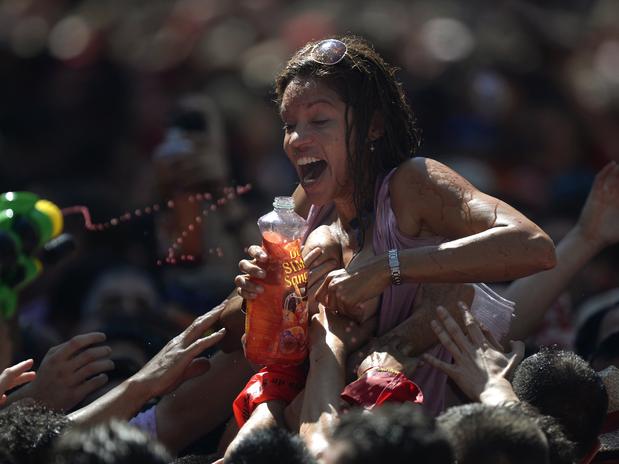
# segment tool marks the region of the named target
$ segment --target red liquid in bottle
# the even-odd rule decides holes
[[[307,272],[301,253],[301,239],[287,240],[276,232],[266,230],[263,234],[263,246],[270,258],[266,268],[266,278],[255,281],[265,289],[256,299],[248,300],[245,331],[246,335],[245,351],[247,359],[256,364],[274,364],[293,365],[302,363],[307,356],[308,318],[305,290],[307,279]]]

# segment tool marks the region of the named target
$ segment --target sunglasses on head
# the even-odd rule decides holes
[[[314,45],[310,54],[310,59],[318,63],[325,65],[334,65],[338,63],[343,59],[347,52],[347,47],[345,43],[337,39],[326,39],[319,42]]]

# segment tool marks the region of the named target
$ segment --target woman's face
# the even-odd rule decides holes
[[[302,186],[312,204],[323,205],[337,199],[349,198],[352,190],[347,170],[346,127],[346,106],[337,93],[321,82],[310,78],[296,78],[288,84],[283,96],[280,111],[284,127],[284,134],[283,148],[296,170]]]

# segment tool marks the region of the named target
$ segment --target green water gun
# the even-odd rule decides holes
[[[52,202],[42,199],[30,192],[8,192],[0,195],[0,317],[8,319],[14,315],[17,307],[17,298],[18,292],[34,279],[41,271],[43,267],[38,255],[44,245],[61,234],[63,226],[63,216],[59,208]]]

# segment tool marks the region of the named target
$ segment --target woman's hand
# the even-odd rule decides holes
[[[205,350],[213,346],[222,340],[225,334],[225,327],[208,336],[204,336],[205,332],[217,323],[227,301],[225,299],[222,303],[207,313],[195,319],[193,323],[186,329],[167,343],[165,347],[146,364],[133,378],[147,389],[150,397],[155,397],[172,391],[185,380],[205,373],[210,367],[209,361],[205,358],[197,356]]]
[[[253,245],[248,248],[248,253],[252,259],[244,259],[239,262],[239,269],[243,274],[237,275],[234,280],[239,295],[245,299],[255,299],[258,295],[264,291],[264,288],[250,279],[262,279],[266,277],[266,271],[264,266],[268,263],[268,256],[265,250],[260,245]]]
[[[577,226],[583,238],[589,241],[599,249],[613,244],[619,241],[619,165],[614,161],[607,164],[596,176],[594,182],[580,216]]]
[[[442,344],[453,356],[453,364],[447,363],[427,354],[423,355],[424,360],[449,376],[468,397],[475,401],[482,401],[496,404],[506,401],[517,401],[509,380],[515,367],[519,364],[524,355],[524,344],[520,342],[512,342],[512,352],[504,353],[501,346],[494,339],[489,332],[483,331],[466,306],[462,305],[465,317],[466,335],[448,312],[442,307],[437,307],[438,321],[432,321],[432,328]]]
[[[36,377],[36,373],[28,370],[33,367],[33,359],[28,359],[30,360],[23,361],[13,366],[11,366],[3,370],[0,374],[0,405],[4,404],[7,399],[5,392],[18,386],[32,381]]]
[[[339,312],[360,322],[364,321],[374,313],[371,309],[364,306],[365,302],[380,295],[390,283],[387,262],[383,255],[373,259],[365,265],[352,271],[341,269],[330,272],[316,292],[316,299],[330,311]]]

